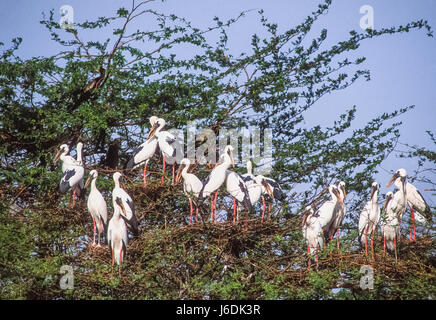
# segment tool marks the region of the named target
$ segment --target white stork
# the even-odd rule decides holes
[[[394,210],[397,216],[399,224],[398,229],[398,238],[401,234],[400,231],[402,218],[406,210],[407,206],[407,196],[406,183],[407,173],[405,169],[401,168],[396,171],[396,172],[389,181],[385,187],[390,187],[394,182],[398,190],[394,195],[392,200],[395,205],[391,210]]]
[[[339,239],[340,227],[342,223],[346,213],[346,207],[344,202],[346,198],[345,181],[341,181],[337,184],[337,188],[339,191],[340,196],[341,200],[338,204],[339,204],[339,210],[335,212],[330,230],[331,231],[335,232],[336,233],[337,241],[337,247],[339,250]],[[330,238],[334,237],[334,233],[332,235],[330,232]]]
[[[143,176],[143,183],[146,187],[146,177],[147,167],[148,163],[155,153],[156,149],[158,145],[158,140],[156,136],[150,137],[135,149],[132,156],[127,164],[126,169],[133,169],[143,165],[144,163]],[[151,116],[149,120],[152,128],[158,119],[159,118],[155,116]]]
[[[75,165],[80,165],[80,163],[75,159],[72,156],[68,155],[70,150],[67,144],[62,144],[59,149],[59,150],[56,155],[53,163],[56,164],[60,158],[61,162],[62,160],[62,172],[64,173],[68,167],[68,166]]]
[[[93,220],[94,229],[93,236],[93,246],[96,242],[96,226],[98,230],[98,242],[97,246],[100,247],[100,236],[102,232],[107,232],[107,218],[108,220],[107,212],[107,206],[106,202],[104,198],[96,186],[96,182],[98,175],[97,170],[92,170],[90,173],[85,185],[86,189],[91,182],[91,190],[89,194],[87,204],[88,210]]]
[[[124,219],[121,214],[122,212],[126,216],[127,214],[123,202],[121,198],[115,198],[113,202],[114,204],[114,213],[113,217],[109,221],[107,237],[108,241],[109,248],[111,252],[112,256],[112,277],[113,275],[113,266],[115,262],[119,265],[119,276],[121,276],[121,265],[123,261],[126,254],[126,249],[128,244],[128,240],[127,227]]]
[[[244,179],[242,176],[235,172],[227,170],[225,179],[226,187],[227,192],[232,196],[233,200],[233,224],[236,220],[236,213],[237,211],[239,216],[239,211],[237,203],[243,204],[248,213],[252,211],[252,204],[250,200],[250,196],[248,191],[248,187],[244,181]],[[247,224],[247,214],[245,220]]]
[[[280,201],[284,200],[286,196],[278,182],[272,178],[264,177],[264,179],[266,183],[269,187],[271,194],[268,190],[264,188],[262,189],[262,193],[265,197],[266,198],[261,200],[268,202],[268,220],[270,220],[271,203],[273,199],[276,199]]]
[[[183,187],[184,193],[188,196],[190,203],[190,216],[189,225],[192,221],[193,207],[192,200],[193,197],[198,198],[200,192],[203,186],[202,182],[198,177],[191,173],[188,173],[188,170],[191,163],[188,158],[184,158],[181,162],[176,178],[176,182],[177,184],[182,176],[184,180]],[[198,205],[196,211],[196,223],[198,220]]]
[[[395,251],[395,257],[397,260],[397,244],[396,246],[397,229],[399,226],[399,222],[398,217],[396,213],[396,207],[400,205],[394,199],[393,193],[389,191],[386,195],[385,203],[384,203],[382,211],[383,211],[383,218],[381,221],[381,229],[383,236],[383,249],[386,253],[386,246],[389,251]]]
[[[122,210],[122,214],[125,219],[128,229],[136,236],[139,234],[138,223],[135,213],[134,203],[132,199],[126,191],[124,190],[125,186],[121,180],[122,178],[122,174],[116,171],[113,175],[113,179],[115,183],[115,186],[112,192],[112,197],[114,208],[116,205],[116,199],[120,199],[122,202],[124,210]]]
[[[235,166],[233,154],[233,148],[231,145],[227,145],[224,150],[224,153],[220,156],[220,160],[203,183],[203,187],[200,193],[199,198],[200,200],[208,196],[209,196],[215,192],[214,200],[211,195],[211,223],[214,217],[214,221],[216,224],[216,209],[217,191],[225,181],[226,177],[226,172],[230,165]],[[215,217],[214,214],[214,208],[215,210]]]
[[[264,194],[268,196],[268,198],[274,199],[277,195],[281,201],[285,196],[279,184],[273,179],[265,177],[261,175],[256,177],[252,173],[252,164],[250,160],[246,163],[247,173],[242,175],[243,178],[249,192],[250,199],[252,206],[259,201],[260,197],[262,197],[262,203],[263,207],[261,219],[262,224],[265,210],[265,199]],[[268,220],[270,217],[270,209],[272,203],[268,202]],[[275,195],[273,194],[275,190]],[[255,180],[258,177],[257,181]]]
[[[415,230],[415,218],[419,223],[423,224],[427,221],[432,222],[432,214],[431,210],[429,206],[422,195],[416,187],[407,181],[405,185],[407,197],[407,203],[410,208],[411,214],[410,212],[412,222],[410,226],[411,230],[410,231],[410,241],[416,241]],[[400,181],[397,179],[395,182],[395,187],[399,188]],[[413,235],[411,234],[413,230]]]
[[[358,228],[359,234],[359,238],[361,245],[365,247],[365,255],[367,255],[367,240],[368,234],[372,234],[371,241],[371,250],[373,255],[373,240],[376,228],[380,218],[380,207],[377,201],[379,189],[379,184],[374,181],[371,187],[370,199],[365,205],[361,213],[360,214]]]
[[[81,153],[83,147],[83,143],[79,142],[77,145],[77,160],[67,155],[69,151],[68,147],[66,145],[62,145],[59,151],[54,160],[55,164],[59,159],[63,162],[62,166],[63,176],[60,182],[59,189],[62,194],[66,193],[67,191],[71,190],[73,191],[72,196],[73,200],[72,202],[72,206],[76,205],[75,204],[75,199],[76,191],[79,197],[80,193],[84,186],[83,184],[84,170]]]
[[[175,171],[176,155],[178,144],[176,137],[172,134],[167,131],[162,131],[166,123],[164,119],[158,118],[154,124],[150,133],[148,139],[150,139],[156,136],[158,140],[158,144],[163,156],[163,166],[162,183],[164,182],[165,166],[166,163],[172,166],[172,184],[174,184],[175,176]]]
[[[334,217],[338,215],[338,214],[341,209],[342,203],[342,199],[341,194],[339,190],[336,185],[329,185],[329,192],[331,196],[331,200],[329,200],[323,203],[320,208],[316,211],[315,215],[318,216],[324,235],[327,240],[331,239],[336,231],[333,225]]]
[[[319,217],[319,210],[315,213],[312,206],[307,206],[303,212],[302,227],[302,232],[305,239],[307,243],[307,251],[310,256],[316,253],[316,263],[318,266],[318,254],[319,250],[323,247],[323,231],[321,223]],[[309,256],[308,266],[310,269],[311,260]]]

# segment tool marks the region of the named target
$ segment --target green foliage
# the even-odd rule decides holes
[[[327,28],[314,36],[312,29],[319,16],[326,13],[332,2],[326,0],[300,24],[282,32],[259,10],[259,21],[267,36],[252,35],[251,50],[236,56],[229,54],[227,45],[229,28],[249,13],[244,12],[226,22],[216,17],[211,27],[201,30],[185,19],[146,8],[147,0],[131,8],[120,8],[113,17],[103,17],[75,24],[75,29],[65,30],[56,22],[53,9],[41,22],[63,50],[54,56],[23,59],[15,54],[23,39],[17,37],[0,55],[0,296],[5,299],[344,299],[435,298],[434,240],[426,234],[419,243],[401,243],[399,262],[381,256],[379,247],[374,262],[362,256],[356,245],[355,221],[379,164],[392,152],[399,137],[400,116],[410,111],[413,105],[389,114],[381,114],[361,128],[353,127],[357,106],[353,106],[329,126],[307,128],[304,124],[305,113],[324,96],[347,88],[360,79],[370,80],[370,71],[363,69],[366,57],[349,58],[363,40],[425,28],[430,36],[432,31],[426,21],[410,22],[404,26],[359,32],[351,31],[348,38],[331,46],[326,46]],[[82,198],[75,209],[67,206],[67,198],[57,191],[61,173],[51,162],[59,144],[66,143],[72,147],[79,141],[83,141],[86,169],[99,169],[98,188],[110,199],[112,170],[104,168],[104,155],[115,136],[121,139],[120,170],[133,149],[144,140],[149,117],[157,114],[164,117],[169,127],[184,129],[188,121],[194,119],[198,127],[209,127],[213,130],[247,127],[270,128],[275,133],[272,177],[278,180],[289,196],[286,202],[273,205],[271,219],[261,225],[258,217],[251,216],[246,227],[242,221],[214,226],[207,223],[208,209],[202,207],[201,223],[188,227],[186,214],[190,208],[180,186],[162,185],[154,175],[160,168],[159,159],[150,163],[152,178],[145,191],[135,173],[125,172],[129,194],[133,195],[142,232],[140,236],[130,241],[121,279],[115,270],[111,281],[110,254],[106,247],[96,248],[87,246],[93,225]],[[299,210],[307,204],[318,203],[326,198],[325,186],[339,178],[344,178],[349,193],[355,194],[347,204],[350,218],[344,227],[344,234],[339,252],[332,243],[320,254],[318,269],[307,270],[307,256],[301,234]],[[364,291],[359,288],[359,266],[371,263],[377,270],[374,291]],[[74,265],[75,289],[63,291],[59,286],[59,268],[63,265]],[[81,30],[110,30],[108,39],[83,40]],[[409,156],[434,163],[434,151],[415,147]],[[130,31],[131,20],[146,18],[155,25],[149,30]],[[232,213],[231,200],[219,201],[220,214]],[[305,193],[294,194],[291,188],[303,184],[310,185]],[[193,48],[192,53],[181,57],[180,50],[187,47]],[[198,174],[204,178],[206,167],[198,166]]]

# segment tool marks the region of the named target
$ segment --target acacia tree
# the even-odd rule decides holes
[[[133,2],[130,8],[120,8],[114,16],[78,23],[66,30],[55,21],[54,10],[42,20],[52,39],[65,49],[53,56],[23,59],[16,55],[21,39],[13,39],[11,47],[2,52],[0,61],[1,163],[0,290],[4,298],[118,298],[129,299],[228,298],[274,299],[363,298],[426,298],[435,296],[434,241],[427,234],[415,243],[401,242],[399,262],[378,253],[373,260],[362,256],[356,244],[358,210],[366,199],[358,195],[367,193],[380,164],[393,149],[399,135],[397,117],[414,107],[410,105],[390,114],[383,113],[361,128],[351,127],[358,106],[353,106],[330,126],[307,128],[303,124],[306,112],[324,96],[345,89],[360,79],[370,80],[370,70],[363,69],[365,58],[350,59],[351,54],[366,39],[423,29],[431,36],[431,30],[426,21],[415,21],[402,26],[361,32],[351,31],[348,38],[331,46],[326,46],[327,29],[314,36],[312,29],[320,15],[327,13],[332,1],[326,0],[299,25],[280,33],[277,24],[270,22],[262,11],[258,12],[260,25],[266,32],[266,37],[252,35],[251,50],[235,56],[227,48],[229,28],[245,16],[247,11],[226,22],[216,17],[211,27],[202,30],[184,18],[150,9],[149,1]],[[97,183],[108,200],[113,186],[111,176],[114,171],[104,166],[105,153],[115,137],[121,140],[120,170],[136,146],[144,140],[149,117],[156,114],[163,115],[169,127],[185,129],[188,121],[194,119],[198,127],[207,127],[213,130],[248,127],[274,130],[272,177],[279,181],[287,194],[286,201],[273,207],[271,220],[261,224],[258,217],[252,216],[247,227],[229,223],[215,225],[207,223],[207,209],[203,214],[201,223],[188,226],[186,216],[188,205],[179,185],[160,184],[160,180],[151,180],[145,190],[132,172],[125,171],[129,192],[134,198],[141,229],[140,236],[130,240],[123,277],[110,282],[110,254],[107,248],[97,249],[86,245],[93,225],[82,199],[75,208],[69,208],[57,189],[61,173],[51,162],[59,144],[66,143],[73,147],[80,139],[84,144],[86,169],[98,169],[101,177]],[[319,270],[306,270],[305,246],[301,233],[299,211],[308,204],[318,205],[326,197],[325,186],[339,179],[345,180],[351,199],[348,203],[348,216],[340,251],[329,245],[321,252]],[[375,291],[363,291],[359,286],[359,267],[364,264],[376,265]],[[59,268],[63,265],[73,266],[76,286],[73,290],[61,290],[59,286]],[[104,39],[85,39],[82,32],[109,28],[113,30],[111,37]],[[149,30],[132,30],[132,24],[145,17],[155,25]],[[186,46],[193,47],[191,56],[181,58],[177,50]],[[293,188],[302,184],[311,185],[305,193],[294,194]],[[198,176],[207,176],[207,167],[196,165]],[[224,212],[233,210],[226,201],[218,203]],[[160,169],[160,161],[152,163],[152,174]],[[344,288],[336,293],[332,288]]]

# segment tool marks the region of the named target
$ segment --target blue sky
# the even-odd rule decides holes
[[[403,123],[400,142],[432,147],[431,142],[425,133],[426,129],[435,132],[436,108],[436,38],[430,38],[425,35],[425,31],[413,31],[406,34],[382,37],[364,42],[358,50],[359,55],[367,58],[364,67],[371,70],[371,81],[367,82],[362,80],[345,90],[326,96],[311,109],[306,118],[306,125],[330,125],[338,115],[356,104],[357,112],[354,126],[359,127],[383,112],[391,112],[397,109],[414,104],[417,108],[399,118]],[[8,46],[12,38],[19,36],[24,39],[19,54],[24,57],[38,56],[55,54],[59,48],[50,38],[49,34],[40,23],[43,11],[48,13],[50,9],[55,9],[55,17],[60,18],[59,9],[62,5],[69,4],[74,8],[74,17],[77,22],[98,17],[114,15],[116,9],[122,6],[130,9],[131,1],[111,1],[56,0],[34,1],[16,0],[0,2],[0,40]],[[164,4],[156,3],[150,5],[163,11],[185,17],[198,27],[203,28],[211,25],[214,15],[224,19],[237,16],[241,10],[264,9],[266,16],[273,22],[277,22],[280,30],[285,30],[299,23],[316,8],[320,1],[316,0],[278,0],[274,1],[250,0],[231,1],[227,0],[168,0]],[[359,10],[362,5],[371,5],[374,9],[374,18],[375,28],[403,25],[413,20],[423,19],[428,21],[432,28],[436,30],[436,1],[430,0],[411,1],[385,0],[355,0],[345,1],[334,1],[328,14],[319,19],[313,34],[322,28],[328,28],[328,44],[346,39],[350,30],[360,30],[359,23],[361,16]],[[229,33],[229,48],[235,55],[249,49],[252,33],[262,33],[257,15],[254,11],[234,26]],[[377,179],[384,186],[390,175],[382,170],[395,170],[401,166],[411,172],[417,167],[415,162],[392,157],[385,162]],[[138,27],[147,28],[148,24],[145,17],[137,22]],[[429,191],[423,194],[433,206],[436,202],[436,197],[431,198]],[[99,34],[84,34],[84,40],[90,40]],[[427,187],[416,183],[417,187]]]

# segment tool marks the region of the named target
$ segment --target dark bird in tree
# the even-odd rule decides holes
[[[121,143],[121,138],[117,138],[111,142],[107,151],[105,161],[105,166],[108,168],[112,169],[116,169],[118,168],[119,158],[119,151]]]
[[[87,93],[99,87],[104,79],[106,70],[105,69],[103,66],[100,66],[99,71],[99,76],[93,79],[85,89],[84,92]]]

